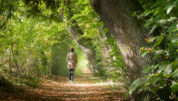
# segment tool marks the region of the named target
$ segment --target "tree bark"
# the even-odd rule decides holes
[[[142,9],[137,0],[90,0],[91,5],[93,8],[99,15],[104,22],[107,27],[116,40],[122,54],[125,62],[128,68],[128,72],[132,75],[130,77],[132,81],[137,78],[141,76],[142,76],[141,70],[147,65],[152,63],[152,56],[150,55],[148,55],[144,57],[142,57],[140,51],[139,51],[141,47],[148,47],[148,45],[144,39],[146,38],[144,30],[141,25],[141,24],[137,19],[132,16],[131,16],[134,11]],[[135,101],[146,101],[143,99],[138,99]]]
[[[70,0],[69,0],[65,3],[68,9],[67,12],[64,12],[68,14],[68,18],[65,18],[62,10],[61,15],[64,22],[66,22],[67,25],[68,31],[71,35],[74,41],[79,47],[82,50],[88,61],[89,68],[94,75],[96,74],[96,70],[97,66],[96,57],[94,49],[92,46],[91,39],[87,39],[80,36],[83,35],[83,32],[79,27],[76,21],[72,19],[71,19],[73,15],[73,14],[70,7]],[[70,19],[70,24],[67,24],[69,21]]]

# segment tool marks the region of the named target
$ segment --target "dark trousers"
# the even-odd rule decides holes
[[[69,80],[73,81],[74,75],[74,69],[69,69]]]

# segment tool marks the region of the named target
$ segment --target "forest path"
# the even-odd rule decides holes
[[[124,94],[125,91],[119,83],[115,83],[104,80],[104,78],[94,77],[88,72],[86,70],[83,75],[74,78],[74,82],[73,84],[69,84],[68,82],[68,78],[67,77],[63,77],[57,76],[53,79],[47,79],[43,81],[39,87],[34,89],[24,87],[25,91],[15,95],[17,97],[10,98],[9,101],[122,101]],[[19,97],[20,95],[20,99]]]

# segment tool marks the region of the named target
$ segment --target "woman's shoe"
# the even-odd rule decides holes
[[[68,83],[73,84],[73,81],[71,80],[68,81],[70,82]]]

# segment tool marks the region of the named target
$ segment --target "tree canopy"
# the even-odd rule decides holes
[[[150,97],[148,101],[177,101],[178,85],[178,17],[178,0],[128,0],[124,1],[120,0],[44,0],[0,0],[0,71],[0,76],[1,78],[0,85],[4,85],[5,80],[12,83],[12,85],[21,85],[36,86],[45,78],[51,78],[55,75],[60,76],[67,76],[68,72],[67,68],[66,55],[69,51],[69,47],[74,47],[79,57],[78,67],[76,70],[76,75],[81,77],[83,68],[89,68],[93,75],[103,77],[111,80],[115,82],[122,82],[127,91],[126,93],[137,101],[144,101],[137,98],[139,95],[148,94]]]

